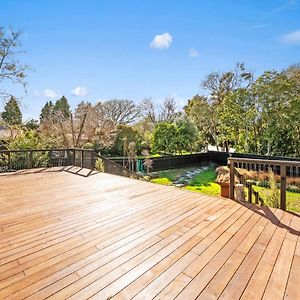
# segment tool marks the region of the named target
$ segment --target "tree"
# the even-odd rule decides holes
[[[172,97],[166,97],[163,102],[160,108],[159,119],[160,122],[173,122],[177,116],[176,109],[176,103],[174,98]]]
[[[201,84],[203,88],[209,91],[209,97],[212,103],[217,105],[221,104],[224,98],[228,93],[240,88],[245,87],[247,88],[253,81],[253,73],[247,69],[243,63],[237,63],[233,69],[225,72],[213,72],[208,75],[205,80],[203,80]]]
[[[25,89],[25,83],[26,71],[28,70],[28,66],[21,64],[16,56],[24,52],[19,49],[21,45],[20,43],[21,31],[7,30],[1,27],[0,28],[0,96],[4,97],[8,96],[12,96],[3,88],[4,83],[16,83],[21,84]]]
[[[177,131],[178,129],[177,136],[177,143],[176,141],[177,147],[177,151],[181,154],[184,150],[192,152],[195,148],[197,148],[196,144],[198,137],[198,131],[195,125],[190,121],[186,118],[178,121],[176,125],[177,125]]]
[[[152,130],[158,122],[173,122],[180,115],[176,110],[176,102],[174,98],[172,97],[166,97],[162,103],[161,105],[155,105],[155,103],[150,99],[152,98],[144,98],[140,105],[140,110],[145,120],[146,121],[152,125]]]
[[[214,106],[210,103],[206,97],[197,95],[192,98],[193,99],[188,100],[188,104],[183,108],[186,114],[192,121],[196,126],[199,132],[200,138],[205,146],[208,147],[209,144],[213,144],[219,146],[218,127],[218,116]]]
[[[29,130],[37,130],[39,126],[39,121],[34,119],[32,119],[28,120],[25,124],[25,127]]]
[[[57,100],[53,107],[53,112],[55,113],[60,112],[65,118],[69,118],[71,114],[70,106],[66,97],[64,96],[61,97],[61,98]]]
[[[139,108],[132,102],[134,101],[123,99],[114,99],[101,103],[100,101],[97,105],[99,110],[101,110],[101,114],[103,115],[105,119],[113,121],[115,125],[122,125],[131,124],[136,121],[140,114]]]
[[[122,156],[124,152],[124,142],[126,138],[128,145],[130,142],[134,142],[136,146],[137,152],[139,153],[141,149],[142,139],[142,138],[139,133],[130,126],[126,125],[119,125],[117,128],[117,133],[115,139],[114,144],[110,151],[111,155],[117,155]]]
[[[142,114],[147,122],[152,123],[150,124],[154,125],[157,123],[158,119],[155,105],[151,98],[144,98],[140,104],[140,109]]]
[[[2,113],[2,117],[3,121],[10,125],[21,125],[22,121],[22,115],[18,101],[13,97],[11,97],[9,101],[5,104],[4,109],[4,110]]]
[[[263,75],[258,78],[247,88],[241,88],[227,94],[218,110],[218,114],[219,120],[218,124],[219,140],[229,142],[238,152],[242,152],[269,155],[299,156],[300,142],[300,87],[297,76],[293,76],[294,73],[285,71],[280,73],[273,71],[266,71]]]
[[[152,152],[160,152],[160,151],[168,153],[176,153],[177,149],[177,137],[178,129],[175,123],[159,122],[155,127],[153,132],[151,149],[152,147]]]
[[[62,145],[66,147],[82,147],[87,143],[91,143],[99,145],[99,147],[111,147],[113,143],[116,132],[116,127],[112,120],[105,119],[101,109],[98,105],[94,106],[87,102],[81,102],[77,107],[74,113],[70,112],[70,116],[68,118],[61,109],[56,111],[53,116],[42,123],[40,127],[42,134],[48,137],[55,138],[61,141]]]
[[[42,108],[40,116],[40,123],[42,123],[50,119],[53,115],[53,110],[54,106],[52,102],[53,101],[47,101],[43,108]]]
[[[191,151],[195,148],[198,136],[198,132],[194,124],[192,124],[189,120],[182,118],[176,123],[161,122],[156,125],[153,133],[152,142],[152,151],[157,152],[175,153],[179,152],[180,154],[184,151]]]

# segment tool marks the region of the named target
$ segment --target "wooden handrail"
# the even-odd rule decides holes
[[[291,166],[295,166],[300,167],[300,161],[277,160],[259,159],[238,158],[234,157],[229,157],[228,160],[230,162],[234,162],[259,164],[275,165],[282,166],[280,165]]]
[[[234,179],[236,174],[235,164],[239,163],[246,164],[251,164],[247,166],[251,169],[254,165],[255,169],[257,165],[271,166],[279,166],[280,168],[280,207],[282,210],[286,210],[286,191],[287,179],[286,181],[287,175],[287,167],[292,167],[292,168],[296,167],[296,169],[300,168],[300,161],[273,160],[263,159],[251,159],[245,158],[229,157],[228,162],[230,170],[230,198],[234,200],[235,199],[234,190],[234,183],[235,183]],[[256,202],[258,202],[259,196],[257,192],[253,190],[251,184],[249,190],[249,196],[251,201],[252,193],[254,193]]]

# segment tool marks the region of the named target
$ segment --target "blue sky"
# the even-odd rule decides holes
[[[233,66],[235,62],[243,62],[258,75],[265,69],[281,69],[300,61],[300,2],[295,0],[234,1],[168,0],[161,1],[151,0],[102,0],[69,0],[11,0],[1,2],[0,26],[11,26],[24,31],[23,46],[27,53],[20,58],[34,69],[28,75],[28,93],[21,101],[25,119],[38,116],[41,108],[46,100],[54,100],[63,94],[68,98],[73,107],[82,100],[94,102],[115,98],[126,98],[137,102],[146,97],[151,97],[158,102],[166,96],[174,96],[180,106],[201,90],[199,84],[206,74],[212,71],[223,71]],[[20,88],[10,86],[10,92],[21,95]]]

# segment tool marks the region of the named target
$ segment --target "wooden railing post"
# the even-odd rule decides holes
[[[280,167],[281,186],[280,189],[280,207],[282,210],[286,210],[286,165],[282,164]]]
[[[234,196],[234,183],[235,179],[234,181],[235,176],[234,171],[234,160],[233,162],[230,158],[229,161],[230,167],[229,165],[230,171],[230,180],[229,195],[230,199],[233,199],[233,201],[235,197]]]

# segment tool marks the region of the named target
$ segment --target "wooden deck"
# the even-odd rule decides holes
[[[246,204],[242,205],[227,199],[210,197],[187,191],[101,173],[83,177],[88,171],[84,171],[76,175],[76,170],[56,172],[45,172],[40,170],[35,173],[0,176],[0,299],[84,299],[88,298],[97,299],[185,299],[300,299],[299,281],[300,277],[300,218],[293,214]]]

